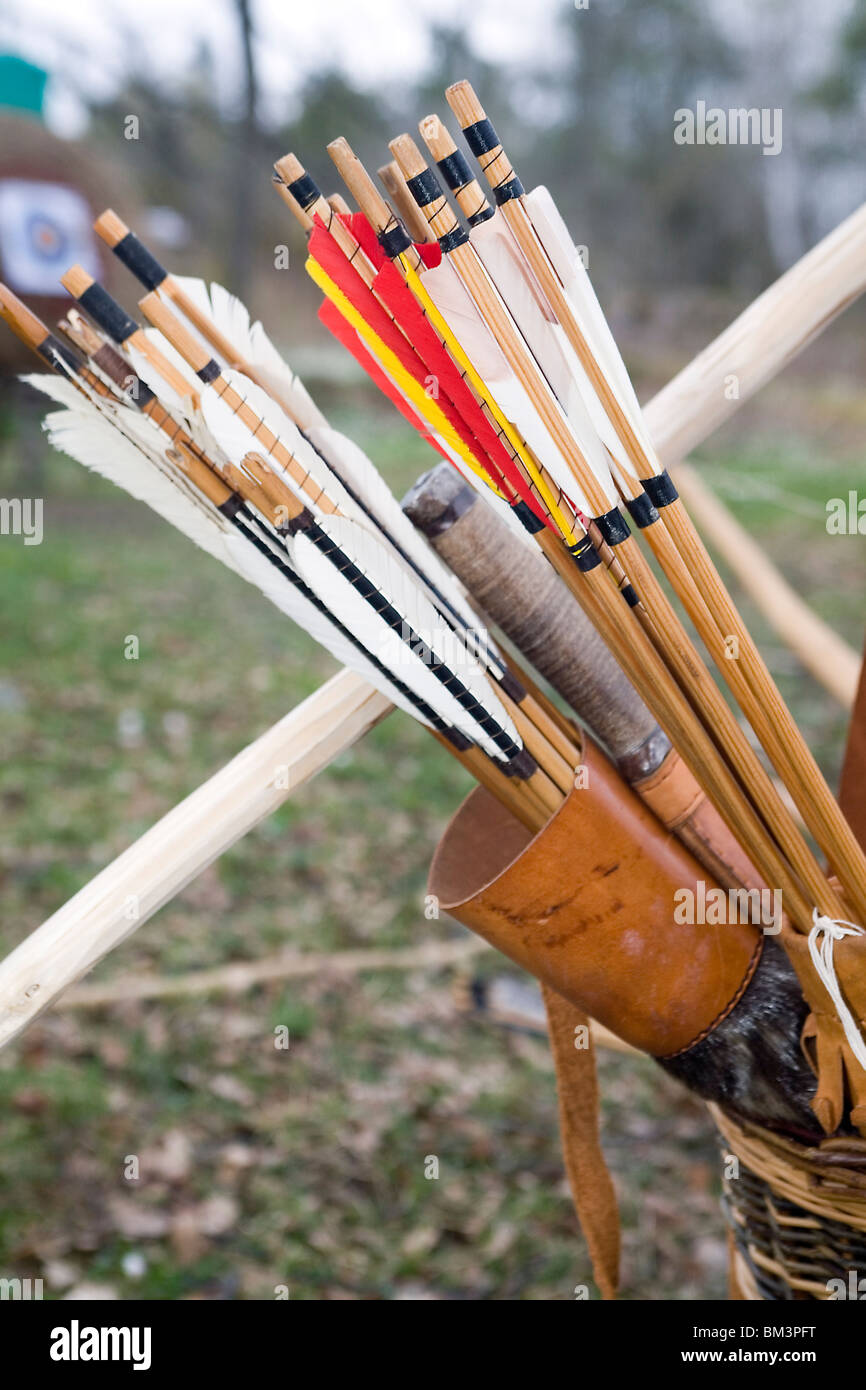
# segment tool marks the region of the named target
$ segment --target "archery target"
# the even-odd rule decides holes
[[[0,263],[4,278],[16,293],[56,297],[63,294],[58,278],[71,264],[78,262],[96,279],[100,274],[100,260],[91,226],[92,214],[88,203],[82,194],[67,185],[45,181],[6,178],[0,180]]]

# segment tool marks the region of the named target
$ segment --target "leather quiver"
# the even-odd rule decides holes
[[[729,1014],[745,990],[760,957],[763,938],[755,926],[740,922],[716,925],[675,922],[676,892],[707,881],[707,872],[636,797],[597,747],[586,739],[583,757],[584,775],[548,824],[534,837],[482,787],[473,791],[452,819],[438,847],[430,871],[429,890],[450,913],[566,999],[633,1046],[660,1058],[679,1053],[701,1039]]]
[[[721,887],[762,888],[763,881],[748,857],[676,750],[671,748],[661,763],[651,774],[631,783],[633,789],[667,829],[674,832]]]

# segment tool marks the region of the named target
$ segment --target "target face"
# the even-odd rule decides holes
[[[0,178],[0,268],[3,278],[16,293],[56,297],[64,294],[58,278],[72,264],[78,261],[95,279],[100,274],[100,262],[91,223],[92,213],[87,201],[79,191],[69,186],[45,181]]]

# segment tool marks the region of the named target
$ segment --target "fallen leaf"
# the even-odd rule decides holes
[[[132,1239],[159,1238],[165,1236],[169,1229],[169,1215],[162,1209],[147,1206],[135,1196],[117,1196],[109,1200],[108,1207],[114,1227],[121,1234]]]
[[[233,1228],[237,1222],[239,1214],[239,1204],[228,1194],[216,1193],[196,1206],[200,1230],[205,1234],[211,1236],[221,1235]]]
[[[254,1100],[254,1095],[251,1089],[235,1077],[227,1073],[216,1075],[209,1084],[210,1091],[221,1099],[243,1106],[251,1106]]]
[[[435,1247],[439,1240],[440,1232],[435,1227],[418,1227],[408,1233],[401,1243],[402,1252],[409,1256],[415,1256],[427,1253]]]
[[[172,1183],[180,1183],[188,1176],[192,1163],[192,1144],[185,1132],[178,1129],[173,1129],[166,1132],[158,1144],[143,1151],[140,1156],[139,1174],[142,1180],[147,1181],[156,1178]]]

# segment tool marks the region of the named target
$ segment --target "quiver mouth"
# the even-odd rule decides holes
[[[730,1013],[746,988],[760,958],[763,936],[751,923],[697,924],[674,921],[677,892],[706,881],[706,871],[640,802],[589,739],[584,748],[583,777],[551,820],[535,838],[483,789],[473,791],[451,821],[437,849],[430,872],[429,890],[443,909],[487,939],[502,952],[631,1045],[659,1058],[688,1049]]]

